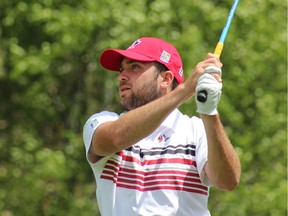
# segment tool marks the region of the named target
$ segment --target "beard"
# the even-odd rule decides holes
[[[142,85],[135,90],[132,90],[130,97],[125,100],[121,101],[121,106],[127,111],[131,110],[146,104],[160,97],[161,97],[161,95],[160,91],[157,87],[157,81],[156,83],[154,79],[153,81],[147,82]]]

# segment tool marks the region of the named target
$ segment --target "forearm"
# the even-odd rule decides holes
[[[241,171],[240,162],[239,158],[232,145],[224,129],[220,119],[219,115],[207,116],[209,115],[201,115],[205,128],[207,137],[208,145],[208,160],[207,165],[205,169],[207,175],[212,184],[219,189],[224,190],[231,190],[235,188],[239,184]]]
[[[108,122],[98,127],[94,134],[92,143],[93,145],[94,154],[105,156],[117,152],[130,146],[144,138],[153,132],[171,112],[183,103],[184,101],[183,97],[181,97],[182,93],[181,86],[173,91],[166,95],[162,97],[147,104],[130,111],[121,116],[117,121]]]

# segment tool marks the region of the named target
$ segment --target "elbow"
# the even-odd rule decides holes
[[[118,140],[112,139],[110,140],[105,142],[97,145],[97,147],[95,149],[95,153],[102,156],[108,156],[116,153],[121,151],[122,149],[120,147]]]
[[[231,178],[225,180],[227,181],[222,181],[222,183],[218,184],[218,187],[216,184],[216,188],[218,188],[220,190],[229,192],[235,190],[239,184],[240,182],[240,175],[238,175]]]
[[[223,175],[223,172],[222,175],[222,181],[218,181],[219,183],[222,182],[221,186],[219,188],[224,191],[231,191],[235,190],[240,183],[241,173],[241,167],[239,162],[238,164],[233,166],[233,169],[230,169],[230,171],[226,170],[228,171]]]
[[[221,190],[229,192],[235,190],[239,184],[239,181],[230,181],[232,182],[228,182],[230,183],[225,185],[225,187]]]
[[[125,140],[122,132],[114,129],[115,128],[111,126],[112,122],[107,122],[96,129],[93,135],[92,142],[92,152],[97,155],[102,156],[108,156],[120,151],[123,149],[123,143],[125,143]]]
[[[92,143],[90,149],[91,153],[102,157],[108,156],[116,153],[117,152],[121,151],[121,149],[119,143],[121,142],[121,138],[117,138],[117,136],[111,136],[103,137],[105,138],[98,136],[97,139],[95,135],[92,140]]]

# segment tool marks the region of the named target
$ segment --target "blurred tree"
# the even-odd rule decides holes
[[[145,35],[159,37],[171,42],[178,48],[183,59],[186,78],[194,65],[208,53],[213,51],[231,6],[232,1],[191,1],[153,0],[131,1],[102,0],[92,1],[44,0],[40,2],[35,0],[0,1],[0,40],[0,104],[0,215],[98,215],[98,209],[95,197],[95,183],[92,172],[86,160],[82,138],[82,126],[89,116],[104,109],[119,112],[117,90],[116,73],[108,73],[101,68],[98,62],[101,52],[108,47],[125,48],[137,38]],[[286,137],[287,121],[287,25],[287,4],[283,1],[269,0],[240,2],[228,35],[221,59],[224,64],[223,73],[224,87],[219,110],[228,133],[241,158],[242,168],[241,184],[234,192],[226,193],[212,189],[209,206],[213,215],[233,215],[237,216],[256,215],[287,215],[286,197],[287,187],[287,142]],[[188,115],[196,115],[194,101],[192,100],[179,108]]]

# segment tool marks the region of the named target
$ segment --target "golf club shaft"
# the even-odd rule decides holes
[[[237,7],[240,0],[234,0],[233,4],[228,15],[227,20],[226,18],[226,23],[223,29],[219,40],[214,51],[214,54],[218,56],[220,58],[222,51],[224,47],[224,43],[227,35],[235,13]],[[204,103],[207,99],[207,93],[204,89],[203,91],[198,92],[197,96],[197,100],[200,102]]]

